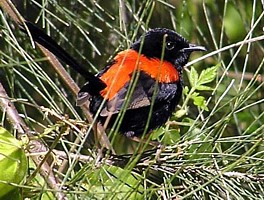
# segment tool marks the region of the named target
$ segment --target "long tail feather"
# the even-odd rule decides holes
[[[74,69],[74,70],[80,74],[88,81],[91,86],[94,86],[93,91],[100,91],[106,87],[106,84],[100,79],[87,70],[82,66],[71,56],[60,46],[59,46],[55,40],[54,40],[40,29],[36,26],[30,22],[26,21],[25,22],[25,23],[34,41],[38,43],[47,49],[57,57]],[[23,32],[27,33],[25,28],[21,24],[20,28]]]

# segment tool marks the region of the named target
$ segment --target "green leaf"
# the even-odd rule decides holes
[[[142,180],[138,177],[133,175],[130,170],[123,169],[115,166],[110,166],[104,165],[99,168],[95,168],[91,167],[85,174],[87,182],[83,182],[82,187],[86,188],[88,193],[85,195],[87,200],[89,196],[93,196],[93,199],[144,199],[143,194],[144,189],[142,185]]]
[[[177,143],[180,139],[180,130],[179,128],[177,129],[170,129],[169,131],[165,132],[163,140],[163,143],[168,145],[172,145]]]
[[[196,87],[196,90],[203,91],[208,91],[213,90],[213,88],[208,86],[202,85],[200,85]]]
[[[183,90],[183,94],[186,95],[187,95],[189,91],[189,87],[187,86],[185,86]]]
[[[2,127],[0,127],[0,171],[5,173],[0,173],[0,198],[12,191],[16,190],[17,188],[18,187],[8,184],[11,183],[20,184],[26,175],[28,166],[27,165],[27,159],[24,151],[22,147],[22,142],[13,137],[13,135],[7,131],[7,130]]]
[[[215,65],[215,66],[208,68],[202,71],[199,77],[199,79],[197,85],[201,85],[212,82],[216,77],[217,73],[217,68],[218,70],[219,65]]]
[[[164,134],[164,127],[161,127],[153,131],[153,133],[151,135],[151,140],[158,140],[160,136]]]
[[[207,106],[206,107],[206,102],[204,97],[202,96],[197,96],[193,98],[194,104],[195,105],[201,108],[202,109],[206,110],[207,112],[209,110]]]
[[[192,87],[195,87],[197,84],[199,75],[198,74],[195,68],[192,66],[190,71],[189,80]]]
[[[192,99],[193,99],[199,95],[199,93],[195,92],[193,92],[190,97]]]
[[[176,112],[174,115],[176,118],[180,118],[184,116],[185,114],[186,116],[187,110],[183,109],[181,109],[177,111]]]
[[[206,99],[202,96],[196,96],[198,97],[193,98],[194,102],[194,104],[200,107],[202,105],[205,100]]]

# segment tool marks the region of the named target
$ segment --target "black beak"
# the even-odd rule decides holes
[[[198,46],[194,44],[189,44],[189,47],[185,48],[182,49],[182,51],[186,52],[201,51],[206,51],[206,48],[202,46]]]

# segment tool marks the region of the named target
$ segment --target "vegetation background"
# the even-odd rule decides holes
[[[189,63],[184,72],[185,91],[181,102],[175,113],[166,125],[155,131],[147,140],[157,140],[165,145],[164,149],[157,149],[142,143],[133,142],[113,130],[109,136],[111,145],[116,150],[116,156],[108,151],[101,151],[87,121],[83,110],[75,106],[75,94],[65,83],[65,79],[55,72],[53,65],[39,49],[34,49],[29,38],[19,30],[14,18],[3,5],[6,1],[1,2],[0,82],[28,130],[26,134],[29,141],[38,141],[45,150],[36,152],[26,149],[30,158],[27,174],[22,182],[16,184],[15,191],[7,195],[15,199],[28,197],[34,199],[96,199],[264,199],[264,147],[263,143],[264,133],[264,89],[264,55],[263,30],[264,0],[223,0],[219,1],[213,0],[178,1],[174,0],[126,0],[113,1],[67,0],[27,0],[13,2],[17,10],[15,14],[35,23],[53,38],[75,58],[95,74],[106,65],[117,52],[127,48],[143,33],[150,28],[163,27],[175,30],[191,42],[205,46],[208,52],[193,54],[190,60],[195,62]],[[21,134],[13,125],[17,123],[8,121],[9,114],[1,102],[1,125],[15,136]],[[77,85],[82,86],[84,79],[64,64],[64,67]],[[44,161],[40,162],[33,159],[36,155]],[[204,55],[201,60],[194,60]],[[0,98],[5,99],[2,92]],[[156,154],[161,150],[158,158]]]

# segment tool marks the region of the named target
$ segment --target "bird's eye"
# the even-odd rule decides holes
[[[174,47],[174,43],[170,42],[167,42],[166,44],[166,48],[167,50],[171,50],[174,49],[175,45]]]

